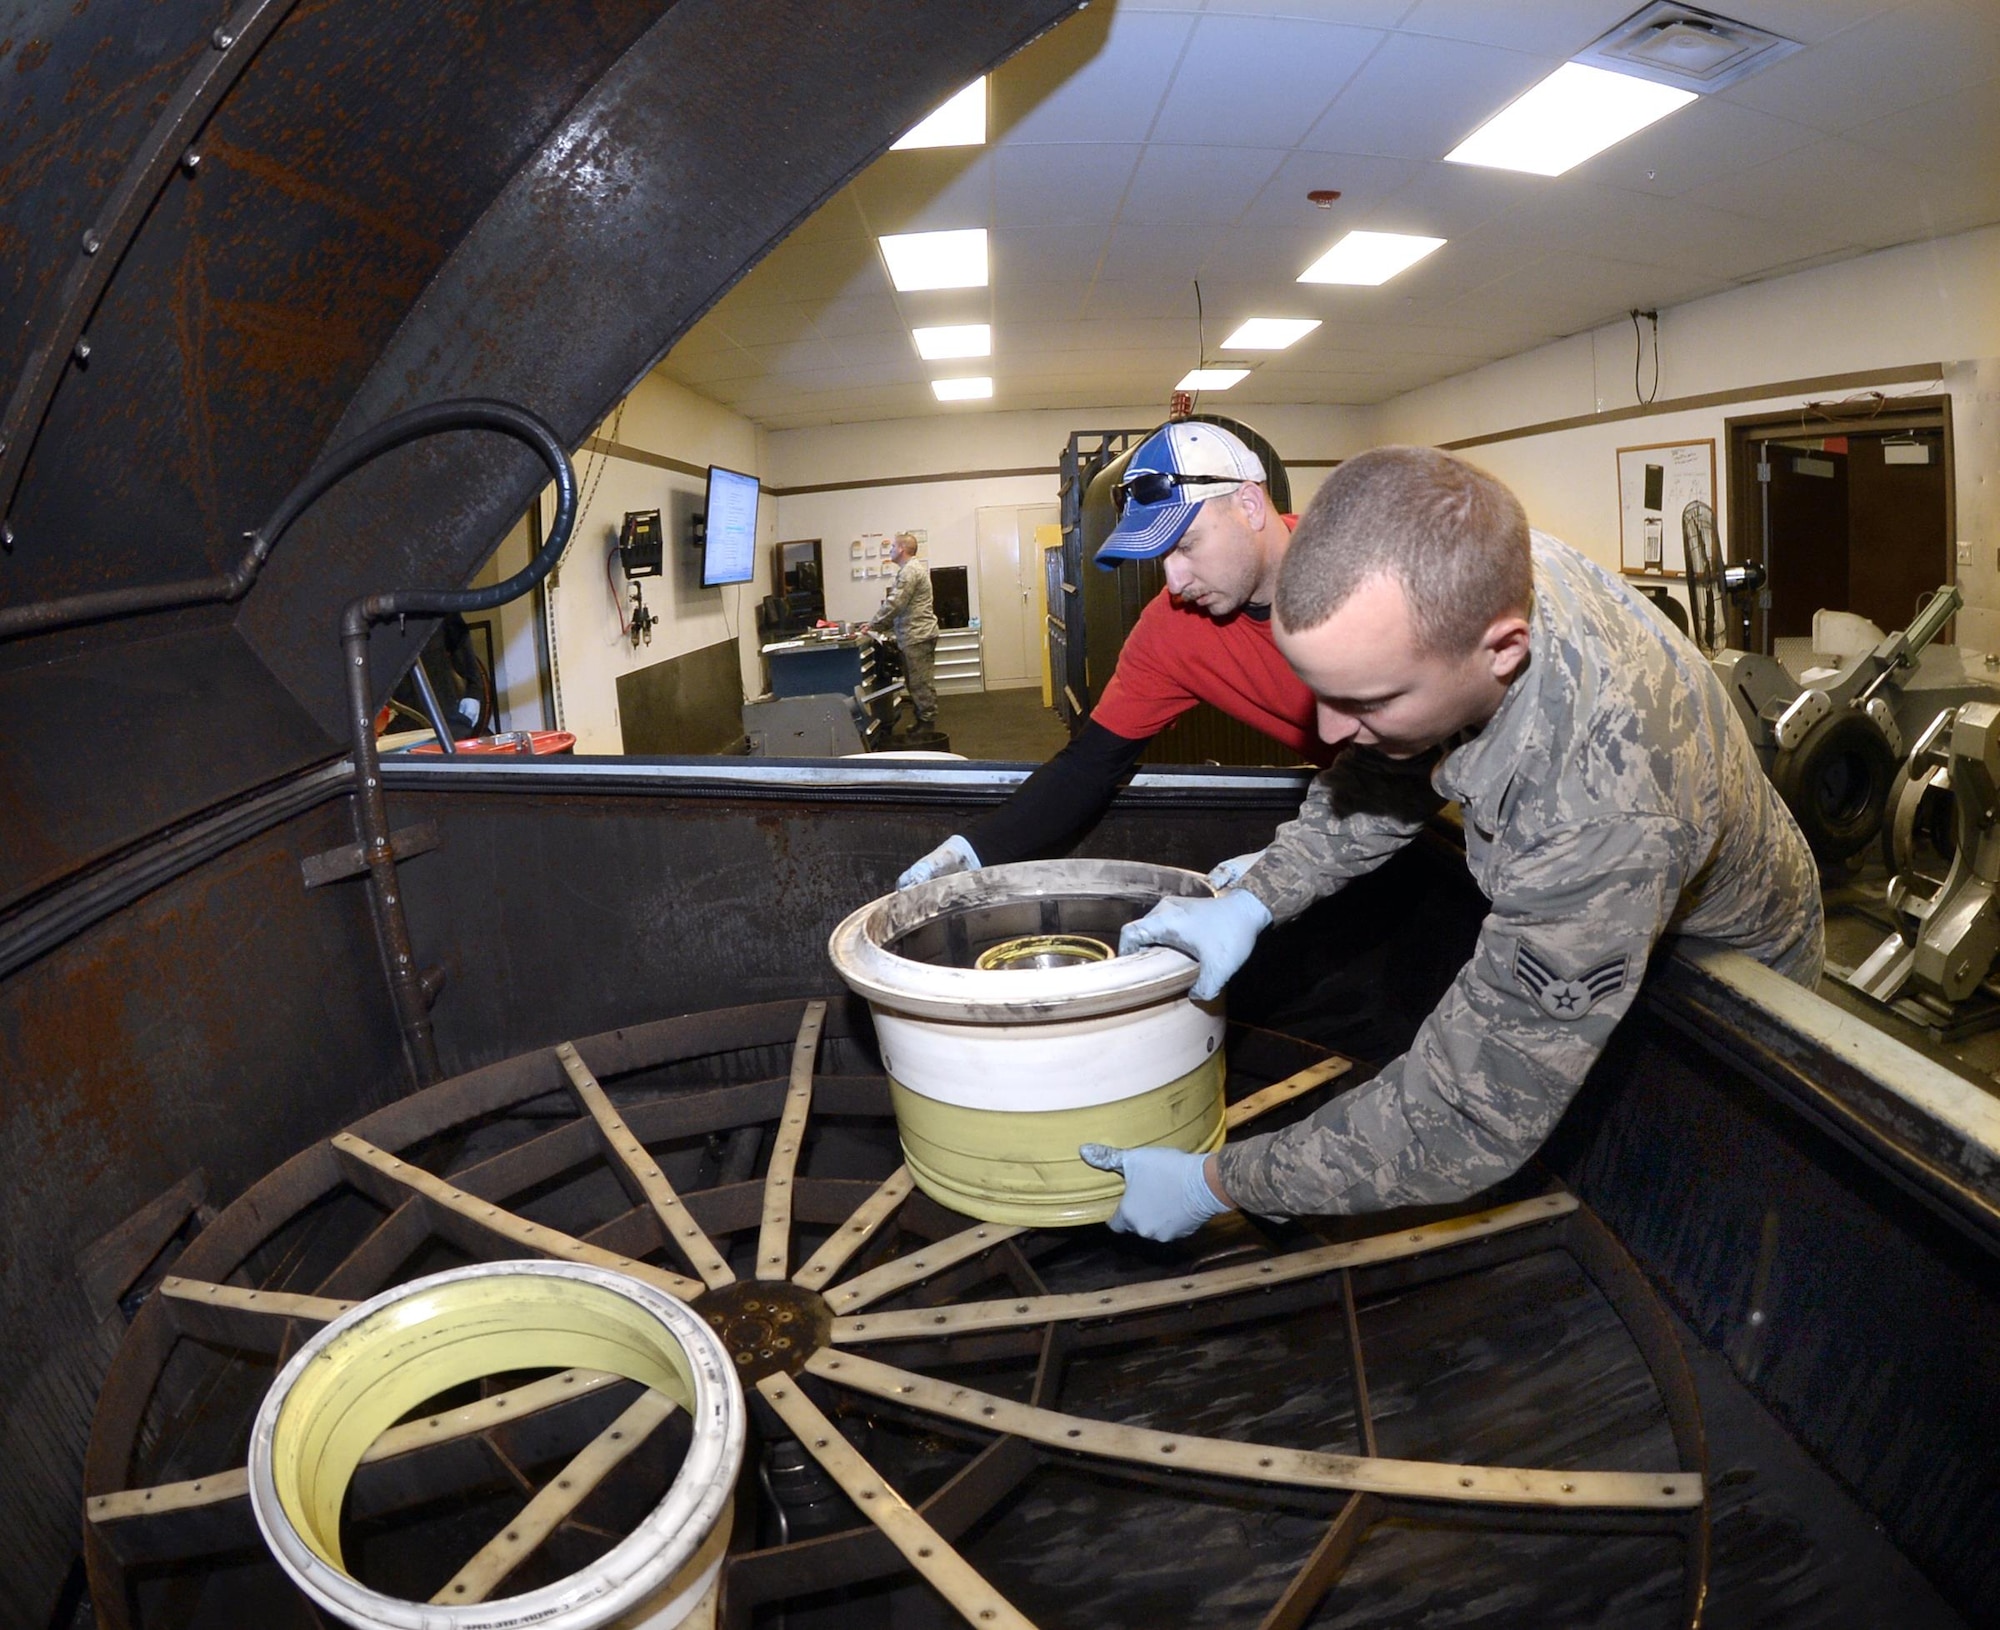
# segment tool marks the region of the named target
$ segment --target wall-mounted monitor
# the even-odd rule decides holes
[[[760,489],[757,477],[711,465],[708,472],[703,538],[703,563],[702,582],[704,586],[749,582],[754,578],[756,529]]]

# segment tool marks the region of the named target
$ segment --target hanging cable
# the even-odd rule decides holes
[[[1197,312],[1197,349],[1196,370],[1198,371],[1205,365],[1205,336],[1203,302],[1198,278],[1193,281]],[[1198,389],[1190,397],[1190,411],[1197,407],[1200,393]]]
[[[605,560],[605,576],[620,626],[621,638],[629,637],[630,630],[623,608],[622,595],[614,578],[612,568],[612,561],[619,553],[619,548],[615,543],[607,552]]]
[[[1658,310],[1644,311],[1635,308],[1628,313],[1633,326],[1635,347],[1633,371],[1634,399],[1640,406],[1650,406],[1656,400],[1660,382],[1660,365],[1658,331]],[[1641,389],[1641,365],[1644,349],[1644,341],[1640,323],[1642,316],[1650,320],[1653,332],[1653,366],[1650,392]]]

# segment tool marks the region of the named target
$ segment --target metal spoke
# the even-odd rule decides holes
[[[363,1466],[385,1461],[429,1447],[476,1436],[502,1424],[531,1418],[538,1413],[622,1382],[623,1378],[605,1370],[572,1369],[432,1415],[400,1424],[382,1433],[360,1458]],[[93,1523],[114,1523],[247,1499],[247,1468],[238,1467],[199,1478],[120,1491],[88,1499],[85,1510]]]
[[[673,1186],[630,1130],[572,1044],[564,1041],[555,1050],[577,1098],[592,1119],[603,1148],[657,1214],[668,1239],[691,1264],[709,1289],[734,1284],[735,1274],[687,1210]]]
[[[758,1241],[756,1275],[757,1280],[779,1280],[786,1277],[792,1209],[792,1186],[812,1099],[814,1066],[820,1034],[826,1012],[824,1000],[808,1003],[794,1045],[789,1088],[766,1178],[764,1213]]]
[[[1543,1507],[1678,1510],[1701,1505],[1703,1477],[1689,1472],[1629,1473],[1496,1467],[1351,1456],[1244,1443],[1102,1422],[1049,1410],[916,1374],[851,1354],[822,1351],[805,1368],[821,1378],[885,1400],[992,1431],[1022,1437],[1046,1446],[1159,1469],[1222,1476],[1260,1482],[1461,1503]]]
[[[1546,1196],[1397,1233],[1311,1249],[1276,1258],[1248,1262],[1172,1279],[1142,1282],[1100,1291],[963,1303],[946,1308],[908,1310],[835,1318],[832,1338],[835,1344],[963,1334],[974,1331],[1014,1328],[1056,1320],[1110,1317],[1174,1306],[1417,1255],[1566,1216],[1578,1206],[1573,1195]],[[843,1286],[827,1297],[836,1310],[848,1305],[839,1300]],[[900,1261],[875,1271],[878,1276],[905,1265]],[[851,1283],[858,1287],[875,1276],[865,1274]]]
[[[355,1305],[354,1301],[268,1290],[259,1290],[169,1275],[160,1282],[159,1294],[179,1330],[190,1336],[231,1344],[262,1346],[269,1338],[269,1322],[295,1319],[318,1324],[327,1323]]]
[[[1029,1231],[1018,1225],[981,1224],[920,1248],[908,1256],[892,1260],[825,1293],[829,1305],[838,1313],[861,1308]]]
[[[603,1481],[671,1415],[677,1405],[659,1393],[647,1390],[598,1436],[567,1463],[560,1473],[533,1496],[527,1505],[430,1599],[436,1605],[483,1602],[511,1571],[536,1550]]]
[[[907,1560],[967,1622],[984,1630],[1035,1630],[1034,1626],[953,1549],[869,1464],[790,1376],[772,1375],[757,1381],[757,1389],[821,1466]]]
[[[502,1207],[468,1194],[451,1183],[384,1151],[369,1141],[344,1130],[329,1140],[354,1186],[392,1208],[415,1196],[429,1206],[438,1232],[476,1254],[498,1244],[530,1254],[590,1264],[628,1273],[684,1299],[693,1299],[704,1290],[699,1282],[618,1253],[586,1244],[552,1227],[530,1223]]]
[[[853,1312],[1028,1230],[1024,1227],[992,1224],[976,1227],[925,1246],[906,1257],[893,1260],[826,1293],[828,1303],[838,1312]],[[1244,1098],[1227,1110],[1226,1124],[1231,1131],[1351,1070],[1351,1061],[1334,1055]]]
[[[1226,1129],[1232,1131],[1281,1105],[1301,1096],[1350,1071],[1353,1067],[1350,1060],[1336,1054],[1227,1106],[1225,1118]]]
[[[793,1277],[794,1283],[810,1289],[820,1289],[876,1233],[914,1189],[914,1179],[907,1166],[901,1166],[854,1212]]]

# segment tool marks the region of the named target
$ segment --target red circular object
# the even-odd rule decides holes
[[[518,733],[508,733],[503,735],[461,739],[455,742],[456,756],[511,756],[519,754]],[[529,731],[533,756],[547,756],[571,752],[576,739],[573,733],[562,731]],[[411,755],[440,756],[440,746],[433,741],[410,748]]]
[[[1309,202],[1320,208],[1328,208],[1342,196],[1341,191],[1334,189],[1319,189],[1308,192],[1307,197]]]

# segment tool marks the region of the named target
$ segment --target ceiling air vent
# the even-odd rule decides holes
[[[1717,91],[1801,49],[1798,43],[1739,22],[1669,0],[1656,0],[1596,40],[1572,60],[1705,94]]]

